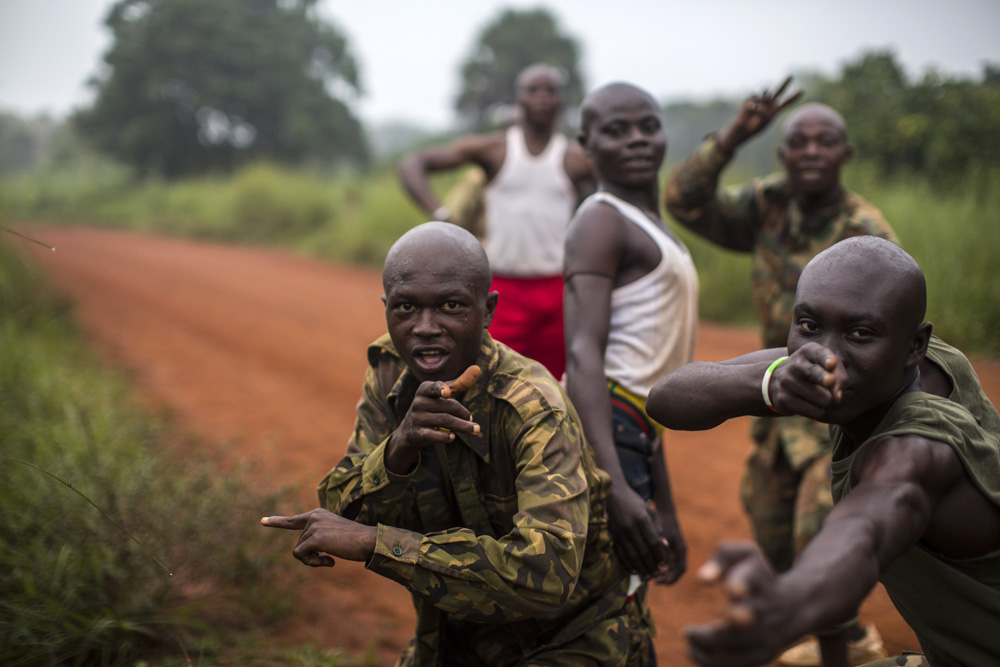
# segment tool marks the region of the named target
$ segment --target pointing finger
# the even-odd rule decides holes
[[[293,516],[276,516],[264,517],[260,519],[260,523],[265,526],[293,530],[302,530],[306,527],[309,514],[300,514]]]

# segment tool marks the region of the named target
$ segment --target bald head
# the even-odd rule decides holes
[[[553,83],[557,88],[562,89],[565,84],[565,76],[561,70],[548,64],[540,63],[535,63],[527,67],[520,72],[516,80],[516,87],[519,92],[533,81],[540,78],[544,78]]]
[[[834,109],[824,104],[818,103],[809,103],[798,107],[787,118],[783,126],[783,136],[786,137],[794,132],[801,123],[805,121],[815,122],[829,125],[841,133],[842,137],[846,140],[847,134],[846,124],[842,116]]]
[[[486,298],[491,280],[489,263],[484,249],[474,235],[464,229],[453,224],[442,222],[428,222],[415,227],[404,234],[393,244],[387,254],[382,273],[383,287],[387,294],[394,287],[414,278],[425,276],[443,268],[466,283],[473,286],[477,295]]]
[[[821,284],[827,290],[838,290],[842,284],[849,282],[869,286],[872,293],[882,293],[886,295],[876,306],[889,311],[907,328],[914,329],[923,322],[926,309],[926,284],[924,274],[915,260],[901,248],[890,241],[875,236],[860,236],[846,239],[821,252],[810,261],[803,271],[798,285]]]
[[[620,82],[613,82],[597,89],[588,94],[584,99],[581,106],[581,131],[584,135],[588,134],[590,125],[598,118],[611,109],[620,104],[631,104],[638,100],[650,104],[657,112],[660,108],[658,102],[647,92],[631,84]]]

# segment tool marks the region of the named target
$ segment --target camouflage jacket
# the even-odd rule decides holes
[[[399,476],[385,469],[384,455],[389,437],[404,417],[419,383],[399,357],[387,334],[368,347],[369,366],[353,432],[345,457],[318,485],[321,507],[378,528],[376,551],[365,567],[407,587],[417,610],[417,634],[400,663],[423,665],[454,664],[507,664],[574,639],[621,612],[626,599],[627,576],[612,550],[605,506],[610,477],[596,466],[591,450],[585,445],[579,419],[560,386],[540,365],[515,353],[485,333],[477,363],[483,371],[476,385],[461,397],[483,435],[457,438],[440,450],[446,460],[439,460],[435,447],[424,449],[412,473]]]
[[[854,193],[847,192],[839,202],[805,216],[795,201],[784,174],[777,173],[744,185],[720,188],[718,183],[720,175],[730,159],[718,149],[715,137],[710,136],[687,158],[676,167],[669,178],[665,199],[668,210],[678,222],[698,234],[728,249],[753,254],[752,297],[762,323],[763,345],[768,348],[785,346],[791,322],[796,286],[802,270],[808,261],[825,249],[846,238],[863,235],[874,235],[899,243],[897,238],[879,210]],[[795,468],[822,451],[830,451],[825,427],[812,427],[803,420],[780,420],[795,432],[780,436],[786,454]],[[755,428],[755,438],[764,445],[776,435],[768,428]]]

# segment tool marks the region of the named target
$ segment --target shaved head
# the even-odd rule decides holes
[[[840,113],[825,104],[817,103],[808,103],[799,107],[789,115],[783,126],[783,136],[790,135],[803,120],[810,120],[816,122],[822,122],[832,126],[839,130],[846,141],[847,134],[846,124]]]
[[[387,294],[392,288],[416,276],[421,276],[436,268],[443,258],[447,259],[449,271],[474,287],[476,294],[486,299],[491,281],[491,273],[486,253],[480,242],[468,231],[451,223],[439,222],[427,222],[411,229],[400,237],[388,251],[383,269],[383,287]]]
[[[891,301],[880,305],[892,309],[906,327],[916,329],[924,320],[926,309],[926,284],[924,274],[915,260],[901,248],[890,241],[874,236],[859,236],[846,239],[821,252],[809,262],[803,271],[799,284],[821,281],[827,290],[837,290],[839,283],[847,280],[860,281],[871,286],[873,291],[887,286],[891,291]]]
[[[519,90],[525,86],[528,82],[540,76],[547,77],[552,81],[561,89],[565,84],[565,77],[562,70],[550,65],[542,63],[536,63],[527,67],[520,72],[516,80],[516,88]]]
[[[601,87],[588,94],[584,99],[581,106],[581,120],[580,124],[581,132],[586,136],[590,125],[599,115],[618,101],[640,98],[647,100],[655,109],[660,110],[659,103],[647,92],[631,84],[620,82],[614,82]]]

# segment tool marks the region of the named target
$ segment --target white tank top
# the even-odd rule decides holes
[[[646,396],[656,381],[693,359],[698,321],[698,277],[689,252],[679,239],[674,239],[657,226],[638,208],[606,192],[598,192],[587,199],[580,207],[603,202],[615,207],[624,218],[637,225],[657,244],[662,258],[655,268],[637,280],[612,291],[610,325],[604,363],[605,375],[635,394]]]
[[[554,134],[543,152],[535,157],[528,152],[521,127],[512,125],[506,133],[506,150],[504,162],[496,176],[487,187],[485,195],[486,219],[485,247],[494,273],[498,275],[532,277],[561,275],[566,231],[575,207],[576,192],[563,166],[567,142],[563,134]]]

